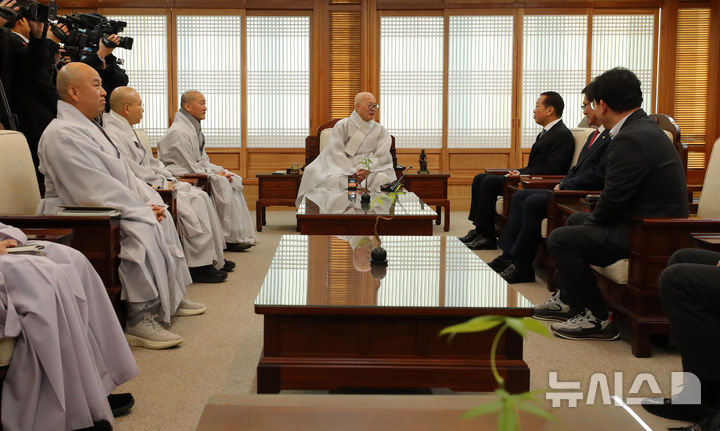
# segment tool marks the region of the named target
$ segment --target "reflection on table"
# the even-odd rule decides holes
[[[357,192],[354,197],[349,191],[332,191],[321,189],[313,189],[306,194],[298,209],[297,214],[302,215],[316,215],[327,214],[340,215],[344,214],[353,215],[359,214],[417,216],[436,216],[435,211],[412,192],[397,194],[393,196],[382,192],[370,192],[370,203],[364,206],[361,201],[361,193]]]
[[[305,236],[287,235],[282,238],[256,301],[256,305],[270,306],[393,307],[452,308],[530,308],[533,304],[507,285],[505,281],[455,237],[381,236],[382,246],[387,252],[388,265],[384,276],[369,264],[368,259],[373,246],[371,237]]]

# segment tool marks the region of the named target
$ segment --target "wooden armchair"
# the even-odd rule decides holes
[[[86,256],[100,276],[122,323],[124,320],[124,307],[120,307],[120,296],[121,286],[118,274],[120,240],[119,217],[103,216],[76,216],[36,215],[40,195],[31,156],[24,135],[15,131],[0,131],[0,206],[0,222],[20,228],[64,228],[73,230],[73,237],[70,245],[80,251]]]
[[[339,119],[335,119],[319,126],[316,131],[316,135],[311,135],[306,138],[305,156],[305,167],[312,162],[326,146],[334,125],[339,121]],[[395,145],[395,137],[391,135],[391,143],[390,152],[392,157],[393,165],[397,178],[401,177],[404,170],[405,170],[405,166],[398,164]]]

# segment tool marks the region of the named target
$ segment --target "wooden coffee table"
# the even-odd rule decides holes
[[[437,336],[441,329],[477,316],[496,314],[518,317],[531,316],[532,305],[455,237],[382,236],[382,246],[388,253],[387,269],[369,266],[370,241],[369,237],[346,237],[287,235],[282,238],[255,303],[255,313],[264,315],[264,349],[257,368],[257,393],[276,393],[283,389],[398,388],[423,388],[444,387],[459,391],[493,391],[497,386],[491,372],[489,353],[495,330],[479,333],[458,335],[449,344],[446,337]],[[507,331],[497,351],[497,366],[510,392],[521,392],[529,389],[529,369],[523,358],[523,339],[512,331]]]
[[[438,217],[435,211],[412,192],[399,193],[395,202],[385,193],[377,192],[370,193],[371,201],[370,206],[363,206],[359,191],[353,201],[347,191],[311,190],[305,195],[296,215],[301,234],[314,235],[368,235],[374,233],[374,227],[378,216],[391,219],[380,219],[377,224],[379,235],[432,235],[433,222]]]

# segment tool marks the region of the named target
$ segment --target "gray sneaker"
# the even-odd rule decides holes
[[[183,297],[175,314],[177,316],[192,316],[202,314],[208,309],[204,304],[196,302],[190,301],[187,297]]]
[[[552,297],[543,303],[534,307],[532,317],[539,320],[554,321],[564,322],[578,314],[571,311],[570,306],[561,301],[560,296],[560,290],[557,290],[552,296]]]
[[[617,340],[620,336],[620,332],[610,318],[607,320],[602,320],[594,316],[590,310],[584,309],[583,311],[565,322],[556,322],[551,325],[552,332],[558,337],[573,340],[583,340],[587,339],[600,340]]]
[[[133,326],[127,326],[125,330],[125,336],[130,346],[138,346],[153,349],[164,349],[181,344],[183,340],[180,336],[165,329],[157,320],[157,315],[146,314],[141,322]]]

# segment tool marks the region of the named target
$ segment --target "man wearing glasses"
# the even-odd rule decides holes
[[[348,176],[356,175],[359,186],[377,192],[382,184],[395,181],[396,177],[390,152],[391,137],[385,128],[372,119],[379,107],[373,94],[364,91],[355,95],[355,108],[350,117],[342,119],[336,123],[326,146],[312,163],[305,167],[296,202],[299,207],[304,195],[310,190],[318,188],[333,190],[339,190],[347,187]]]

